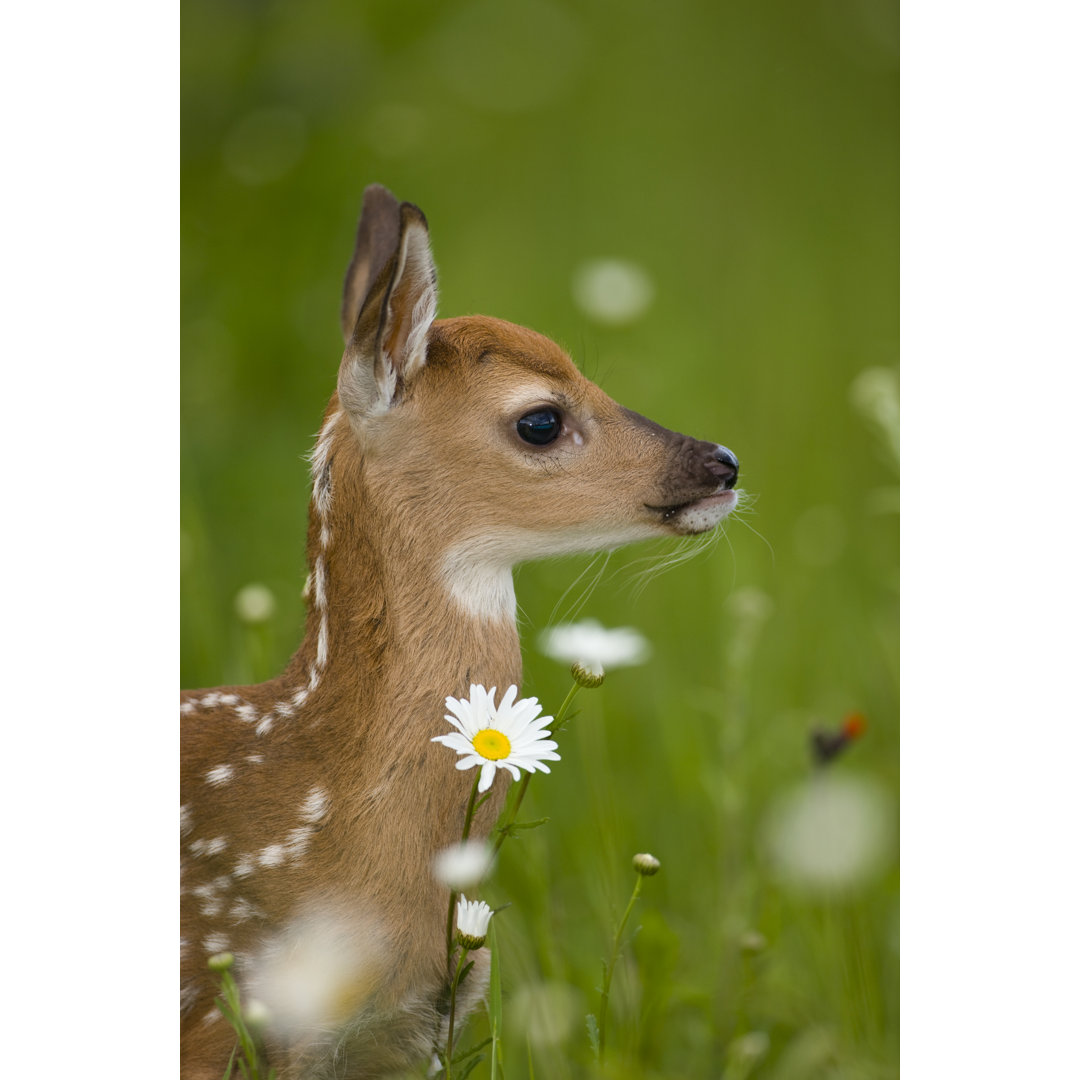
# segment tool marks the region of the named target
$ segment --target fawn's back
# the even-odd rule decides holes
[[[430,1055],[440,1019],[439,998],[447,983],[444,929],[448,893],[430,874],[432,855],[456,840],[471,780],[430,737],[443,731],[444,698],[465,695],[471,682],[505,689],[522,681],[512,569],[517,562],[556,554],[612,548],[635,540],[708,531],[736,506],[737,461],[726,448],[678,435],[620,406],[579,373],[558,345],[530,330],[485,316],[435,320],[437,293],[425,219],[418,209],[375,185],[367,190],[343,304],[344,356],[314,452],[308,534],[307,622],[303,641],[282,676],[261,685],[186,692],[182,695],[181,861],[182,865],[182,1052],[184,1077],[221,1077],[235,1038],[214,1007],[210,955],[231,950],[242,992],[265,1001],[272,1017],[266,1041],[280,1076],[377,1076]],[[494,796],[479,811],[472,833],[490,830],[506,781],[501,771]],[[483,959],[471,977],[482,991]]]

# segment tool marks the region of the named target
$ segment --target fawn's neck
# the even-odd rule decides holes
[[[474,577],[501,596],[499,603],[471,610],[460,602],[445,574],[447,544],[435,545],[422,527],[405,516],[397,493],[369,491],[363,460],[342,414],[332,406],[312,459],[314,480],[308,527],[308,611],[305,641],[293,662],[294,679],[299,672],[328,711],[350,726],[359,725],[366,738],[378,739],[381,732],[399,740],[406,728],[415,728],[417,738],[444,732],[445,696],[467,696],[470,682],[497,687],[501,693],[521,679],[520,645],[513,615],[513,591],[509,570],[497,575],[478,562]],[[453,556],[468,579],[469,553],[458,547]]]

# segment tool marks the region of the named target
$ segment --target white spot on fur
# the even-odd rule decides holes
[[[199,839],[192,842],[189,846],[189,850],[196,856],[201,856],[218,854],[227,847],[227,841],[225,837],[219,836],[211,840]]]
[[[317,647],[317,665],[320,669],[325,668],[328,658],[328,623],[324,613],[320,626]]]
[[[306,688],[301,688],[294,694],[291,700],[291,705],[294,707],[300,707],[305,703],[309,695],[310,690]]]
[[[251,754],[246,757],[246,759],[249,763],[256,764],[263,764],[264,759],[262,754]],[[262,725],[262,721],[256,729],[258,734],[263,734],[258,730]]]
[[[239,719],[245,722],[251,723],[256,721],[259,715],[258,710],[255,706],[247,703],[237,706],[235,711]]]
[[[241,699],[236,695],[228,694],[220,697],[221,704],[231,707],[238,704]]]
[[[314,831],[310,828],[305,826],[291,830],[286,839],[284,846],[285,851],[291,861],[297,861],[305,854]]]
[[[272,712],[265,715],[256,726],[255,731],[258,736],[266,735],[272,729],[273,725],[274,714]]]
[[[180,709],[181,714],[187,715],[196,711],[196,705],[192,702],[181,702]]]
[[[255,857],[249,854],[245,854],[239,858],[234,867],[233,876],[237,878],[243,878],[251,875],[255,870]]]
[[[302,804],[300,810],[300,820],[314,824],[318,823],[324,816],[329,804],[329,796],[324,788],[317,786],[312,788]]]
[[[270,844],[258,854],[258,862],[265,867],[274,867],[279,865],[285,861],[285,847],[281,844]]]
[[[233,767],[227,764],[222,764],[210,770],[206,775],[206,782],[214,786],[219,786],[228,782],[233,777]]]
[[[234,901],[227,914],[229,919],[235,923],[243,922],[256,917],[260,918],[264,917],[263,913],[246,899],[237,897]]]
[[[182,986],[180,992],[180,1013],[184,1014],[190,1011],[196,1003],[201,993],[201,984],[195,981],[191,981]]]
[[[341,412],[334,412],[325,422],[309,458],[311,466],[313,485],[313,497],[317,511],[322,518],[329,513],[332,495],[332,485],[330,481],[329,464],[333,430],[341,415]]]
[[[203,1025],[208,1026],[221,1019],[221,1014],[217,1008],[215,1007],[203,1017]]]
[[[331,540],[331,535],[329,527],[324,523],[321,529],[320,538],[323,549],[329,548]]]
[[[203,946],[206,952],[212,955],[229,950],[228,939],[223,933],[213,933],[206,936],[203,940]]]
[[[222,695],[218,692],[212,692],[205,695],[199,702],[202,707],[215,707],[221,703]]]
[[[186,805],[182,804],[180,807],[180,835],[183,836],[187,835],[193,827],[193,822],[190,808]]]

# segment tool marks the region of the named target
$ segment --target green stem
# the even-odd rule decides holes
[[[482,770],[477,770],[467,806],[461,840],[463,844],[469,837],[472,821],[476,806],[476,799]],[[446,922],[446,942],[447,964],[448,970],[451,962],[453,945],[453,930],[454,912],[459,893],[451,889]]]
[[[519,784],[516,797],[509,811],[505,812],[496,830],[497,835],[493,847],[493,854],[498,852],[510,832],[512,826],[516,819],[526,793],[533,774],[527,773]],[[563,701],[549,729],[551,734],[555,734],[566,723],[566,715],[570,705],[581,688],[575,680]]]
[[[601,992],[598,1025],[599,1060],[601,1065],[604,1061],[606,1038],[606,1022],[610,987],[622,940],[630,913],[640,893],[643,877],[638,873],[633,892],[615,934],[609,963],[605,966],[603,984]]]
[[[566,714],[570,705],[577,694],[582,687],[575,681],[572,685],[554,719],[550,728],[551,733],[554,734],[566,723]]]
[[[447,1039],[446,1060],[445,1064],[446,1072],[446,1080],[450,1080],[451,1075],[455,1020],[456,994],[463,968],[469,951],[463,946],[451,985],[449,1015],[448,1019],[449,1023]]]

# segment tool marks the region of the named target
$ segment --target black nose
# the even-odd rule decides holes
[[[712,455],[712,460],[709,465],[710,472],[717,476],[725,490],[729,490],[735,487],[738,478],[739,466],[738,460],[732,452],[724,446],[716,445]]]

